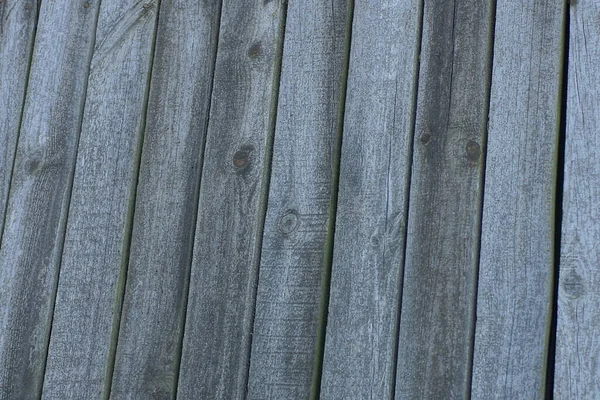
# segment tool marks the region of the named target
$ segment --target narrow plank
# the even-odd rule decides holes
[[[499,1],[497,5],[493,70],[491,93],[482,231],[472,389],[472,398],[486,398],[492,393],[497,397],[515,399],[544,399],[547,352],[552,307],[554,239],[554,198],[559,122],[564,2],[527,1],[520,2]]]
[[[386,0],[379,2],[355,2],[345,115],[329,305],[321,387],[321,399],[386,399],[392,396],[396,358],[397,326],[401,274],[404,255],[405,227],[414,108],[416,93],[417,60],[420,40],[421,1]]]
[[[185,298],[191,254],[201,160],[201,150],[204,146],[219,20],[219,1],[166,0],[161,2],[157,39],[137,193],[128,271],[112,385],[111,399],[168,399],[174,397],[179,363],[179,353],[185,310]]]
[[[178,392],[178,399],[242,399],[246,389],[250,336],[253,311],[260,238],[262,234],[267,177],[274,124],[274,112],[279,74],[285,6],[279,1],[246,3],[227,0],[223,5],[212,100],[201,183],[197,223]]]
[[[6,1],[0,2],[0,110],[3,110],[0,114],[0,238],[3,228],[11,175],[25,98],[28,76],[37,20],[38,0],[25,0],[9,6]]]
[[[328,226],[331,221],[330,208],[335,157],[337,152],[341,105],[341,93],[346,43],[348,0],[336,0],[327,3],[316,0],[293,1],[288,4],[283,55],[268,204],[261,253],[247,395],[248,399],[284,399],[305,398],[310,395],[317,347],[321,286]]]
[[[420,398],[469,398],[477,269],[478,264],[484,159],[482,153],[485,143],[491,62],[492,2],[476,0],[425,1],[423,23],[423,34],[416,119],[404,279],[399,338],[396,397],[403,399]]]
[[[139,146],[143,126],[157,9],[157,1],[140,2],[136,0],[103,0],[100,7],[94,52],[92,60],[66,231],[42,396],[45,399],[81,399],[106,397],[110,382],[111,356],[120,306],[124,267],[126,263],[129,226],[136,180]]]
[[[598,222],[598,211],[600,207],[600,167],[597,162],[600,157],[600,142],[597,137],[600,130],[599,102],[600,82],[600,33],[597,28],[600,17],[600,3],[588,0],[571,2],[570,10],[567,101],[563,211],[558,303],[557,341],[555,370],[554,399],[576,399],[597,398],[600,392],[600,366],[598,362],[600,355],[600,298],[597,290],[600,285],[600,255],[597,250],[600,234]]]
[[[55,288],[62,245],[72,175],[96,24],[97,2],[56,0],[43,2],[41,6],[27,92],[17,148],[0,254],[0,399],[30,399],[39,398],[42,385]],[[14,2],[12,11],[17,14],[25,4],[36,6],[30,2]]]

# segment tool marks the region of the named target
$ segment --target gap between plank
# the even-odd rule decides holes
[[[258,207],[259,213],[258,220],[259,218],[255,247],[257,249],[255,258],[253,261],[256,266],[256,272],[254,277],[252,298],[253,300],[251,316],[249,323],[250,332],[248,345],[246,351],[246,361],[244,389],[244,400],[248,395],[249,375],[251,360],[251,353],[253,341],[253,335],[257,301],[256,294],[259,282],[260,264],[265,223],[267,213],[270,184],[273,150],[277,116],[280,85],[287,16],[287,1],[281,1],[280,5],[282,8],[279,24],[278,40],[275,58],[275,66],[273,74],[273,84],[272,89],[268,130],[264,153],[265,158],[263,169],[263,183],[260,194]]]
[[[108,400],[110,397],[120,328],[122,308],[125,292],[127,277],[129,257],[134,218],[140,166],[146,127],[147,113],[151,79],[153,70],[156,42],[160,11],[161,0],[157,0],[156,13],[153,34],[151,53],[149,59],[149,67],[143,103],[142,118],[137,147],[135,151],[133,168],[136,174],[136,178],[131,184],[132,188],[127,211],[124,236],[123,237],[123,245],[121,266],[117,283],[117,289],[112,330],[104,389],[103,399]]]
[[[418,98],[421,52],[423,35],[424,13],[425,0],[421,0],[419,6],[417,45],[415,65],[415,75],[413,85],[413,94],[411,110],[411,129],[407,152],[408,156],[408,168],[406,176],[406,191],[404,201],[404,224],[402,236],[404,239],[402,265],[397,267],[401,269],[398,281],[398,299],[395,320],[394,334],[395,342],[392,357],[392,373],[389,399],[395,399],[397,381],[400,323],[401,319],[402,297],[404,282],[404,267],[406,258],[407,250],[408,218],[409,214],[412,173],[414,141],[416,125],[416,114]]]
[[[22,100],[21,112],[19,118],[19,126],[13,152],[13,158],[10,172],[10,176],[6,194],[6,201],[4,207],[3,221],[0,227],[0,248],[3,242],[5,228],[6,224],[9,201],[12,184],[12,180],[16,163],[17,150],[22,128],[25,106],[31,73],[31,69],[33,61],[33,57],[37,33],[37,29],[40,13],[41,1],[39,1],[37,5],[37,13],[35,19],[36,19],[32,34],[32,40],[28,60],[28,67]]]
[[[344,59],[341,79],[340,102],[338,113],[338,127],[334,144],[333,165],[329,214],[325,245],[325,252],[321,282],[321,299],[319,309],[316,346],[311,389],[309,399],[315,400],[320,398],[320,393],[325,345],[326,331],[330,293],[331,276],[335,236],[335,232],[339,186],[339,179],[344,125],[347,85],[349,70],[354,12],[354,0],[349,0],[346,23]]]
[[[563,192],[565,157],[566,125],[567,111],[568,68],[569,52],[570,28],[570,8],[569,1],[566,0],[563,27],[563,37],[560,100],[561,102],[561,107],[559,115],[559,131],[557,141],[557,149],[555,170],[556,178],[556,183],[554,197],[555,216],[554,225],[554,260],[552,296],[551,321],[548,342],[548,347],[546,377],[545,399],[550,400],[554,399],[554,381],[556,346],[558,315],[558,298],[561,246],[562,222]]]
[[[65,196],[66,201],[62,211],[65,214],[59,223],[59,236],[57,244],[59,249],[56,254],[56,269],[54,279],[54,286],[52,290],[52,311],[50,317],[49,329],[46,338],[44,364],[42,370],[42,383],[39,392],[39,399],[42,398],[46,369],[55,311],[57,294],[60,278],[60,271],[62,267],[62,257],[72,195],[72,188],[76,169],[79,146],[79,142],[82,129],[84,112],[87,102],[87,94],[91,63],[93,58],[96,41],[97,29],[101,4],[102,0],[98,0],[94,24],[95,27],[93,37],[90,42],[90,52],[87,64],[87,77],[84,84],[82,105],[81,103],[78,124],[78,129],[72,162],[71,161],[72,168],[68,179],[67,192]],[[38,4],[38,21],[41,9],[41,0]]]
[[[213,39],[214,43],[212,51],[213,62],[210,74],[212,78],[210,82],[209,95],[209,99],[206,114],[207,118],[204,127],[204,137],[199,156],[200,162],[196,180],[194,204],[195,204],[195,211],[193,214],[192,230],[190,236],[190,246],[189,259],[186,273],[187,277],[184,282],[183,293],[184,294],[182,318],[180,322],[180,334],[178,340],[176,359],[176,367],[174,373],[174,380],[172,398],[176,400],[180,375],[181,360],[183,349],[183,342],[185,331],[189,293],[189,284],[191,277],[191,265],[193,261],[193,257],[197,222],[201,181],[204,163],[204,155],[206,146],[209,121],[213,93],[215,68],[217,60],[218,45],[219,41],[222,10],[222,1],[219,1],[216,17],[216,27]]]
[[[477,306],[480,258],[481,254],[481,237],[483,218],[483,211],[485,192],[485,184],[486,170],[489,117],[489,111],[491,99],[491,91],[493,71],[495,32],[496,8],[496,0],[492,0],[490,6],[490,31],[488,40],[489,46],[488,67],[488,80],[486,89],[487,95],[486,108],[484,113],[486,116],[485,126],[483,130],[481,165],[480,184],[479,215],[479,220],[477,236],[479,239],[475,257],[477,261],[474,276],[474,284],[473,297],[471,301],[472,306],[471,327],[471,346],[470,350],[467,381],[467,399],[471,398],[472,377],[473,369],[475,340],[476,334]]]

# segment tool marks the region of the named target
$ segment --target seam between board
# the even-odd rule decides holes
[[[247,399],[249,390],[249,376],[251,364],[254,325],[257,303],[257,291],[259,282],[260,264],[265,223],[268,205],[274,141],[279,99],[279,92],[281,80],[281,75],[287,16],[287,0],[282,0],[280,4],[283,7],[279,23],[278,42],[276,55],[275,66],[273,73],[273,84],[271,102],[270,117],[267,141],[265,148],[265,157],[263,171],[263,188],[262,186],[258,207],[260,211],[259,222],[259,226],[257,230],[255,249],[257,249],[254,261],[255,269],[255,275],[253,284],[252,307],[251,317],[249,323],[249,338],[246,353],[246,362],[244,380],[243,386],[244,390],[243,399]]]
[[[478,285],[479,281],[479,269],[481,257],[481,252],[483,213],[485,190],[488,130],[489,122],[489,112],[491,100],[491,91],[493,71],[495,32],[496,0],[490,0],[490,22],[488,44],[488,57],[486,91],[486,101],[484,114],[485,118],[481,148],[481,160],[479,184],[480,192],[478,202],[479,202],[477,234],[477,245],[475,259],[473,283],[473,298],[470,300],[472,305],[470,327],[470,351],[468,359],[466,389],[467,391],[466,396],[467,400],[471,399],[472,391],[472,380],[475,349],[476,326],[477,312]]]
[[[105,377],[105,385],[103,391],[103,399],[108,400],[110,396],[112,388],[112,383],[119,337],[121,320],[122,309],[126,288],[129,258],[135,212],[137,192],[139,181],[139,177],[141,157],[143,149],[143,144],[145,136],[149,97],[151,86],[151,80],[155,58],[156,43],[161,4],[161,0],[156,0],[157,4],[153,32],[151,51],[148,61],[149,65],[143,102],[141,127],[138,133],[138,142],[134,157],[134,164],[135,178],[131,184],[131,193],[127,208],[126,220],[122,246],[122,259],[117,284],[117,288],[110,344]]]
[[[176,364],[174,374],[174,380],[172,396],[173,400],[177,398],[181,369],[181,365],[183,350],[188,307],[191,273],[195,243],[199,206],[200,190],[204,165],[204,156],[206,147],[213,93],[216,66],[220,33],[223,2],[224,1],[220,0],[218,4],[215,19],[215,31],[213,39],[214,43],[212,50],[212,64],[210,84],[204,129],[204,136],[199,155],[199,168],[196,179],[195,186],[195,196],[194,203],[195,211],[193,214],[192,228],[190,234],[190,248],[188,256],[189,257],[183,291],[184,296],[183,303],[183,309],[180,322],[180,332],[177,345]]]
[[[339,182],[346,102],[352,40],[355,0],[349,0],[346,23],[344,58],[342,66],[341,87],[339,100],[336,136],[334,144],[333,165],[329,212],[327,231],[324,249],[325,252],[321,280],[321,295],[317,331],[317,337],[310,396],[311,400],[319,399],[322,377],[329,303],[330,295],[333,257],[339,188]]]
[[[406,190],[404,198],[404,204],[403,217],[404,223],[402,236],[404,240],[402,253],[403,255],[401,265],[398,266],[399,270],[398,285],[398,302],[396,310],[394,336],[395,340],[392,372],[391,392],[388,397],[393,400],[396,397],[398,361],[400,340],[399,336],[400,332],[403,290],[405,274],[404,273],[404,268],[406,264],[408,224],[412,175],[415,132],[416,128],[416,114],[418,101],[421,53],[423,36],[424,22],[424,12],[425,0],[420,0],[418,6],[418,31],[416,39],[417,47],[415,54],[413,87],[411,111],[410,131],[408,143],[407,155],[408,159],[405,184]]]
[[[28,70],[26,76],[26,80],[22,97],[22,105],[18,124],[17,135],[12,153],[13,153],[13,158],[10,170],[10,175],[7,188],[2,225],[0,227],[0,249],[2,246],[7,218],[8,208],[12,183],[17,156],[18,144],[20,140],[26,103],[27,95],[29,88],[29,82],[31,74],[31,68],[33,63],[33,59],[35,44],[37,37],[37,27],[39,20],[39,15],[41,0],[36,7],[37,8],[32,35],[32,39],[28,57]]]
[[[558,318],[559,281],[562,237],[563,199],[565,156],[567,111],[568,104],[567,100],[568,84],[570,32],[570,6],[569,1],[565,0],[563,7],[563,30],[562,35],[563,45],[561,49],[560,83],[559,90],[558,132],[555,144],[555,156],[554,175],[555,183],[553,196],[554,214],[553,228],[554,252],[554,262],[552,274],[551,303],[549,318],[550,322],[546,342],[547,350],[546,354],[545,399],[550,400],[554,399],[554,375],[555,371]]]
[[[62,268],[62,259],[71,203],[74,179],[77,167],[77,161],[79,150],[79,144],[83,123],[83,119],[87,102],[87,94],[91,67],[96,41],[97,30],[101,4],[103,0],[98,0],[96,8],[96,12],[94,24],[93,36],[90,42],[90,52],[87,64],[87,70],[84,89],[82,94],[83,98],[80,107],[78,126],[78,131],[74,148],[73,158],[71,162],[71,172],[68,179],[67,192],[65,195],[66,200],[61,211],[61,220],[59,223],[59,237],[57,240],[58,250],[56,253],[54,261],[57,265],[55,275],[52,297],[52,312],[51,312],[48,332],[46,336],[46,349],[42,373],[42,381],[39,390],[38,398],[41,399],[43,394],[43,389],[45,381],[47,364],[55,312],[57,295],[60,279],[60,272]],[[38,10],[38,17],[41,10],[41,1]]]

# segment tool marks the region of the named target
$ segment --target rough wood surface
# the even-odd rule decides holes
[[[396,397],[402,399],[468,399],[470,387],[473,321],[480,232],[482,181],[489,86],[491,56],[492,2],[477,0],[425,1],[423,23],[423,33],[416,118],[404,280],[399,337]]]
[[[73,399],[104,398],[109,390],[114,342],[116,337],[126,262],[131,218],[136,183],[139,146],[143,130],[148,81],[154,38],[157,1],[140,2],[135,0],[104,0],[101,4],[81,132],[57,292],[42,399]]]
[[[250,340],[260,241],[262,230],[274,120],[274,110],[279,76],[278,65],[281,54],[281,40],[285,7],[281,2],[254,2],[251,6],[243,2],[225,1],[223,4],[211,108],[200,191],[198,220],[197,224],[178,391],[178,399],[243,399],[246,389]]]
[[[90,60],[94,39],[97,2],[56,0],[43,2],[39,14],[35,47],[29,77],[29,83],[15,159],[15,165],[6,214],[6,220],[0,253],[0,399],[26,399],[39,398],[42,384],[55,287],[61,250],[73,168]],[[13,14],[21,12],[20,7],[28,4],[35,7],[30,1],[12,4]]]
[[[15,4],[7,4],[6,0],[0,2],[0,160],[0,239],[4,223],[4,219],[15,152],[19,133],[29,71],[37,18],[38,0],[29,0],[19,1]]]
[[[417,59],[420,42],[420,1],[389,0],[380,2],[357,2],[354,11],[345,113],[334,250],[321,391],[321,399],[386,399],[392,396],[396,358],[397,322],[404,251],[404,239],[414,108],[416,92]]]
[[[213,74],[214,56],[218,31],[219,1],[165,0],[161,2],[155,54],[138,184],[127,279],[112,384],[111,399],[168,399],[174,397],[179,366],[179,353],[185,310],[185,301],[197,203],[197,191]]]
[[[317,0],[293,1],[288,4],[269,196],[261,253],[247,397],[251,399],[291,399],[308,397],[311,390],[316,352],[322,277],[328,225],[331,221],[330,208],[339,119],[343,63],[346,45],[345,38],[348,5],[346,0],[337,0],[327,3]]]
[[[600,166],[597,162],[600,158],[600,68],[600,32],[597,28],[600,20],[600,4],[592,0],[581,0],[570,7],[570,37],[567,100],[563,213],[558,303],[557,340],[554,399],[586,399],[597,398],[600,393],[600,294],[598,290],[600,286],[600,254],[597,249],[600,241],[600,228],[598,214],[600,207]]]
[[[548,339],[552,308],[554,240],[554,198],[559,120],[564,2],[527,1],[520,2],[502,1],[497,2],[493,72],[489,122],[478,295],[472,390],[472,398],[486,398],[492,393],[499,398],[522,399],[544,399]]]

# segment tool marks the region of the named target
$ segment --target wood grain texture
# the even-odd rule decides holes
[[[321,293],[321,279],[323,274],[326,239],[331,216],[329,212],[338,132],[343,66],[346,44],[345,38],[348,4],[346,0],[335,0],[329,3],[316,0],[292,1],[288,5],[269,195],[261,253],[247,395],[249,399],[284,399],[307,398],[310,394],[315,362]]]
[[[600,157],[600,117],[598,113],[600,106],[600,33],[597,28],[600,17],[600,3],[588,0],[581,0],[570,7],[570,40],[568,60],[568,80],[567,97],[563,211],[558,303],[557,341],[554,392],[554,399],[586,399],[598,397],[600,390],[600,298],[598,291],[600,284],[600,255],[597,249],[600,238],[600,228],[598,217],[600,206],[600,166],[597,162]]]
[[[0,255],[0,399],[24,399],[39,398],[42,384],[54,295],[64,231],[73,168],[96,24],[97,3],[78,1],[55,0],[43,2],[40,10],[36,39],[15,162]],[[32,2],[14,3],[13,13],[20,13],[18,8]]]
[[[0,1],[0,111],[0,163],[0,237],[1,239],[14,158],[21,121],[31,57],[37,20],[38,0],[29,0],[12,2]]]
[[[482,231],[472,389],[472,398],[486,398],[492,393],[499,398],[522,399],[544,399],[548,339],[552,308],[554,239],[554,199],[559,121],[564,3],[529,0],[522,2],[498,1],[497,6],[493,70],[491,93]]]
[[[179,363],[179,353],[184,317],[188,274],[191,257],[202,149],[204,142],[213,74],[214,56],[218,31],[219,1],[197,1],[167,0],[161,2],[155,55],[138,184],[127,279],[112,384],[111,399],[168,399],[174,397]]]
[[[113,347],[116,334],[129,237],[130,215],[133,211],[139,147],[144,120],[148,81],[154,38],[157,2],[103,0],[100,7],[94,52],[92,60],[66,231],[43,389],[42,399],[72,399],[105,398],[109,389]]]
[[[399,337],[396,397],[400,399],[460,399],[469,398],[473,323],[480,233],[482,181],[489,86],[491,56],[492,2],[476,0],[425,1],[414,146],[403,292]]]
[[[259,246],[264,216],[264,207],[268,179],[265,174],[268,169],[274,124],[274,112],[279,74],[278,70],[285,13],[285,6],[278,1],[246,3],[226,0],[223,4],[211,107],[201,184],[188,305],[178,391],[178,399],[243,399],[246,389],[251,328],[256,286]]]
[[[332,273],[321,390],[321,399],[386,399],[392,397],[396,354],[398,308],[400,297],[400,283],[404,254],[404,242],[413,121],[416,87],[417,61],[420,36],[420,1],[389,0],[380,2],[355,2],[345,113]]]

